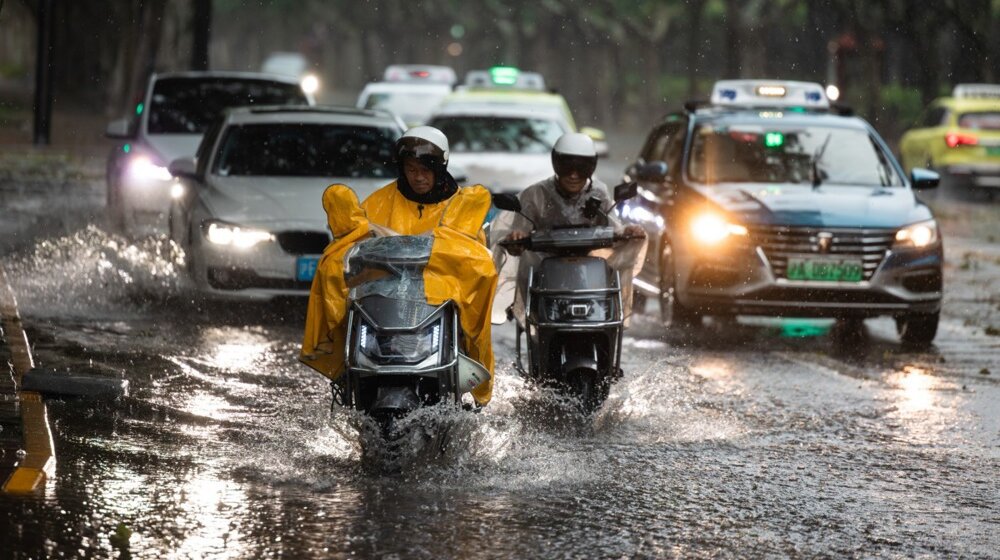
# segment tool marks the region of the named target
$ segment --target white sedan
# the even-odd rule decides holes
[[[331,238],[321,196],[328,185],[341,182],[353,188],[362,201],[373,191],[395,179],[398,170],[393,161],[393,148],[402,131],[397,119],[388,112],[349,109],[287,106],[233,109],[207,133],[195,158],[182,158],[171,163],[170,172],[180,178],[173,188],[170,221],[171,238],[184,249],[190,274],[199,289],[212,295],[257,299],[308,294],[319,257]]]
[[[443,131],[450,141],[451,154],[449,165],[461,168],[466,175],[469,183],[482,184],[494,192],[519,192],[532,184],[552,175],[551,148],[561,135],[572,130],[572,126],[555,112],[529,107],[486,105],[477,105],[444,107],[433,116],[429,124]]]

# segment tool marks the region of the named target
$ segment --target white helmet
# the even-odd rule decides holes
[[[449,145],[448,140],[444,133],[438,129],[430,126],[419,126],[408,129],[396,144],[396,152],[397,160],[401,165],[405,157],[414,157],[420,160],[431,168],[441,167],[446,169],[449,157]]]
[[[552,163],[557,176],[566,176],[576,171],[582,176],[589,178],[596,169],[598,157],[593,140],[586,134],[570,132],[561,136],[554,145],[552,151]]]

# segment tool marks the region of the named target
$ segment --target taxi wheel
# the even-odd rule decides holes
[[[676,288],[675,269],[672,248],[665,240],[661,257],[660,276],[660,291],[659,302],[661,323],[668,329],[685,326],[694,326],[700,324],[701,317],[678,301],[676,295]]]
[[[925,349],[930,346],[937,333],[940,315],[940,311],[932,313],[911,313],[896,318],[897,331],[901,338],[903,344],[914,349]]]

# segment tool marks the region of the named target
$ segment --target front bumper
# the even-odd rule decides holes
[[[194,273],[196,284],[202,292],[223,298],[254,300],[267,300],[277,297],[301,297],[309,295],[312,283],[312,274],[306,274],[306,270],[313,271],[329,238],[324,232],[293,232],[300,237],[306,234],[314,238],[313,242],[293,243],[283,238],[288,232],[277,233],[275,240],[262,242],[245,249],[215,245],[203,239],[196,250]]]
[[[925,249],[885,250],[884,254],[860,282],[838,282],[790,280],[760,246],[750,247],[745,250],[716,256],[687,254],[678,256],[678,300],[686,306],[705,314],[728,314],[809,317],[869,317],[917,312],[930,313],[941,310],[943,247],[939,244]]]
[[[952,164],[944,167],[943,170],[948,177],[964,186],[979,188],[1000,189],[1000,163],[971,163],[969,164]]]

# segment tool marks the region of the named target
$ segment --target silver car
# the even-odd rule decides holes
[[[205,131],[227,108],[248,105],[271,105],[276,104],[313,105],[312,97],[303,92],[296,78],[242,72],[211,72],[157,73],[150,77],[146,90],[135,106],[132,116],[110,122],[105,135],[119,141],[112,149],[107,162],[107,204],[112,222],[127,232],[136,233],[155,231],[162,228],[162,218],[169,209],[171,177],[166,167],[174,159],[193,156]]]
[[[348,108],[288,107],[235,108],[207,132],[195,158],[182,158],[172,163],[169,170],[181,180],[172,187],[169,226],[171,238],[184,249],[188,270],[198,289],[211,295],[253,299],[307,295],[320,256],[331,238],[322,201],[323,192],[330,184],[343,183],[353,188],[360,200],[397,177],[393,154],[394,144],[404,131],[391,113]]]

